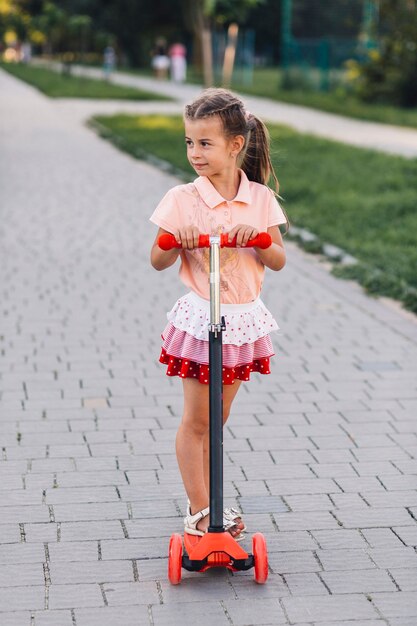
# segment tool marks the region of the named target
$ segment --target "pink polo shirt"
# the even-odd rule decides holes
[[[240,184],[236,197],[228,202],[218,192],[207,177],[199,177],[192,183],[179,185],[168,191],[155,210],[150,219],[153,223],[167,231],[173,233],[183,226],[195,225],[203,233],[214,235],[229,231],[238,224],[248,224],[261,231],[267,231],[268,227],[286,223],[286,218],[271,189],[264,185],[249,180],[244,172],[240,169]],[[251,302],[259,296],[263,282],[265,267],[254,249],[243,249],[221,248],[221,302],[234,304]],[[183,283],[202,298],[209,299],[209,249],[182,250],[180,254],[181,260],[179,275]]]

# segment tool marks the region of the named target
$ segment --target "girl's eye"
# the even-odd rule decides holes
[[[192,145],[192,141],[190,140],[185,140],[185,142],[188,147]]]

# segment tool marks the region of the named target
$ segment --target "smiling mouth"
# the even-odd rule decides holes
[[[202,163],[193,163],[193,167],[195,168],[199,168],[203,167],[208,164]]]

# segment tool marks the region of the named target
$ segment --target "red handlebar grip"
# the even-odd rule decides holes
[[[261,232],[254,238],[248,241],[245,247],[258,247],[262,249],[265,249],[271,246],[272,242],[271,236],[266,232]],[[176,248],[178,249],[182,247],[181,245],[171,233],[163,233],[158,240],[158,244],[160,248],[166,251]],[[232,248],[236,247],[236,241],[237,237],[235,236],[231,242],[228,241],[228,233],[223,233],[220,237],[220,243],[221,247],[228,247]],[[199,248],[210,246],[210,235],[206,234],[199,234]]]
[[[170,250],[174,248],[181,248],[181,244],[178,244],[175,238],[172,234],[168,233],[163,233],[158,239],[158,245],[161,249],[166,251]]]
[[[272,242],[272,239],[269,233],[265,232],[262,232],[252,239],[248,241],[244,247],[258,247],[262,249],[265,249],[271,246]],[[226,233],[221,235],[221,247],[236,247],[236,241],[237,237],[236,235],[230,243],[228,240],[228,234]]]
[[[175,236],[170,233],[165,233],[160,236],[158,240],[158,244],[160,248],[166,251],[176,248],[178,249],[183,248],[181,244],[177,242]],[[198,247],[200,248],[205,247],[209,247],[210,243],[209,239],[209,235],[205,234],[199,234],[199,242]]]

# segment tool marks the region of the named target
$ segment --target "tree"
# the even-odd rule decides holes
[[[245,23],[250,10],[256,6],[264,2],[264,0],[245,0],[245,2],[233,0],[221,0],[216,4],[217,18],[218,21],[229,22],[227,34],[227,43],[224,57],[222,77],[222,83],[225,87],[229,87],[231,82],[238,39],[239,27],[239,23]]]
[[[75,45],[74,47],[79,49],[80,53],[80,58],[81,62],[84,62],[85,53],[86,51],[87,39],[91,26],[92,20],[90,16],[86,15],[72,15],[68,22],[69,31],[74,37],[75,41]]]
[[[45,2],[42,8],[42,12],[38,17],[36,21],[39,29],[45,36],[45,52],[50,55],[54,52],[55,48],[59,46],[65,36],[66,26],[68,17],[65,11],[60,8],[53,2]]]
[[[245,21],[250,10],[265,0],[184,0],[184,5],[185,20],[191,27],[202,54],[204,86],[211,86],[213,82],[212,35],[212,29],[215,23],[229,23],[227,58],[225,60],[223,76],[223,82],[228,82],[233,70],[233,63],[237,40],[238,24]],[[231,24],[236,24],[231,28]]]
[[[170,39],[186,38],[187,33],[184,26],[180,0],[125,0],[0,0],[0,36],[2,29],[2,7],[8,4],[25,10],[33,19],[33,26],[45,40],[46,51],[65,51],[76,43],[77,47],[91,46],[100,53],[111,39],[123,61],[135,65],[148,65],[150,61],[150,51],[156,36],[163,35]],[[85,21],[87,16],[92,20],[90,29]],[[58,17],[65,15],[63,21]],[[80,16],[85,16],[80,22]],[[75,22],[71,19],[76,16]]]
[[[213,84],[213,65],[211,36],[210,17],[215,6],[217,0],[183,0],[183,6],[185,21],[187,25],[193,32],[197,50],[197,60],[200,52],[202,61],[204,82],[206,86]]]
[[[14,0],[2,0],[0,3],[0,40],[7,39],[19,41],[23,41],[27,39],[29,27],[30,27],[30,15],[25,11],[23,7],[18,5]]]
[[[369,51],[369,57],[359,68],[358,91],[360,96],[367,101],[389,103],[405,107],[417,107],[417,0],[380,0],[379,9],[379,49]]]

